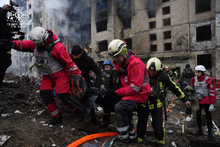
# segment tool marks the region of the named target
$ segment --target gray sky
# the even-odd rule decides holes
[[[3,4],[9,4],[9,0],[0,0],[0,6],[1,8]]]

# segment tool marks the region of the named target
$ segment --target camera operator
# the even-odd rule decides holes
[[[11,60],[11,54],[10,50],[11,50],[10,46],[4,45],[0,45],[0,92],[1,94],[4,90],[3,82],[5,73],[7,68],[11,65],[12,61]],[[12,6],[8,5],[5,5],[1,8],[0,6],[0,40],[4,39],[6,40],[10,40],[11,38],[11,27],[7,25],[7,12],[12,10]]]

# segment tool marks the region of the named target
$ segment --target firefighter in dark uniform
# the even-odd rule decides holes
[[[152,116],[152,125],[154,130],[156,141],[156,146],[160,147],[164,145],[165,143],[165,133],[163,123],[163,109],[162,109],[165,96],[162,96],[164,91],[164,89],[168,88],[185,103],[187,107],[190,107],[190,103],[188,99],[177,85],[171,80],[170,76],[165,73],[162,69],[162,65],[160,60],[158,58],[154,57],[154,58],[149,59],[147,63],[147,67],[149,74],[150,81],[151,91],[150,95],[146,103],[146,105],[142,105],[142,106],[138,108],[138,122],[137,127],[138,141],[141,142],[143,141],[146,132],[147,120],[150,112]]]
[[[104,74],[103,79],[106,91],[107,90],[114,90],[118,89],[121,84],[120,83],[120,73],[116,71],[115,71],[113,63],[109,60],[105,60],[103,64]],[[101,95],[97,98],[96,103],[103,107],[103,120],[100,125],[103,127],[107,127],[110,123],[111,119],[111,112],[114,112],[114,108],[115,104],[116,104],[123,98],[120,96],[116,96],[115,98],[109,97],[108,96],[102,97]]]

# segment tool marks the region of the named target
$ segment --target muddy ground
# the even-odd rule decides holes
[[[102,128],[97,124],[92,124],[88,115],[83,122],[76,122],[75,120],[74,110],[70,110],[67,108],[58,100],[59,105],[63,112],[63,120],[62,124],[56,125],[52,127],[47,126],[45,123],[50,117],[50,115],[47,111],[45,105],[42,104],[40,98],[38,91],[40,86],[36,84],[27,84],[22,82],[19,84],[7,84],[5,92],[0,94],[0,135],[4,134],[5,135],[11,136],[8,140],[3,146],[8,147],[52,147],[53,142],[59,147],[64,147],[81,138],[87,135],[100,132],[105,132],[114,131],[114,127]],[[200,147],[215,147],[220,146],[220,137],[216,135],[214,139],[210,141],[207,138],[207,129],[204,129],[205,135],[202,137],[195,137],[196,127],[195,119],[189,123],[184,122],[184,115],[174,106],[168,114],[168,121],[165,122],[166,140],[165,146],[168,147],[174,146],[172,144],[173,141],[177,147],[199,146]],[[142,144],[132,144],[128,147],[135,147],[154,146],[154,136],[152,132],[152,128],[149,120],[148,135]],[[220,108],[216,109],[215,121],[218,127],[220,127],[219,113]],[[100,122],[101,120],[101,110],[96,109],[97,113],[97,117]],[[182,133],[182,126],[181,122],[185,123],[184,124],[184,133]],[[134,115],[135,122],[137,122],[136,118]],[[40,115],[39,113],[43,110],[43,111]],[[114,125],[114,119],[113,120],[113,127]],[[112,114],[113,118],[115,114]]]

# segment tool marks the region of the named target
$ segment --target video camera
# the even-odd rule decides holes
[[[13,7],[16,6],[14,7],[19,7],[19,5],[15,2],[11,0],[10,0],[11,10],[13,12],[17,12],[17,10]]]

